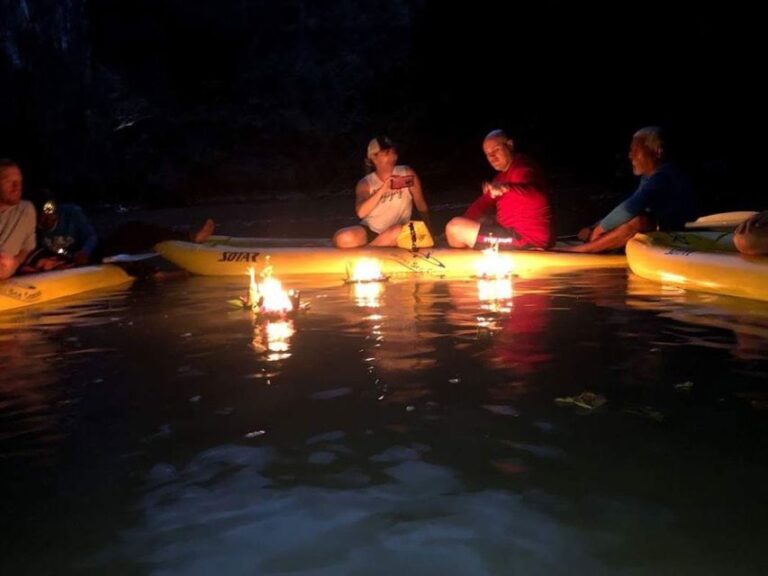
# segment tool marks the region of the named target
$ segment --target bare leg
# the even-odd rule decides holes
[[[605,233],[594,240],[580,245],[564,247],[560,250],[565,251],[587,253],[598,253],[623,248],[629,240],[637,233],[651,230],[652,226],[651,221],[645,216],[638,216],[610,231]]]
[[[473,248],[477,239],[478,233],[480,229],[480,223],[463,217],[455,217],[448,222],[446,226],[446,239],[450,247],[463,248]]]
[[[191,236],[192,241],[196,243],[202,243],[208,240],[208,239],[212,234],[215,228],[215,224],[213,220],[209,218],[205,222],[201,228],[194,232]]]
[[[747,220],[737,227],[734,234],[734,243],[738,251],[744,254],[751,255],[755,255],[768,254],[768,212],[763,212]]]
[[[353,248],[363,246],[367,243],[367,235],[365,230],[362,226],[356,225],[338,230],[333,237],[333,243],[335,247],[342,248]]]

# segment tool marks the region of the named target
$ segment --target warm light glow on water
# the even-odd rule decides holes
[[[361,283],[351,284],[354,292],[354,297],[357,305],[361,307],[378,308],[381,304],[380,300],[385,290],[385,284],[378,282],[371,282],[369,283]]]

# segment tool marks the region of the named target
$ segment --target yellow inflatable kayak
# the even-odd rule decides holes
[[[111,265],[96,265],[14,277],[0,282],[0,312],[11,310],[93,290],[117,286],[132,282],[133,278],[120,267]]]
[[[738,253],[733,245],[732,234],[713,232],[654,232],[646,234],[637,234],[626,246],[627,261],[632,272],[644,278],[686,289],[768,301],[768,257],[750,257]]]
[[[395,247],[344,249],[332,248],[325,239],[291,239],[233,238],[217,236],[202,244],[179,241],[163,241],[154,247],[163,257],[184,269],[198,275],[243,275],[251,265],[259,270],[268,260],[277,276],[322,274],[346,276],[348,271],[360,258],[374,258],[378,260],[384,275],[420,275],[434,277],[470,277],[477,274],[477,265],[484,255],[478,250],[441,248],[421,249],[417,252]],[[537,251],[501,251],[499,255],[503,262],[508,263],[513,274],[526,277],[586,268],[625,268],[627,259],[622,255],[600,255]]]

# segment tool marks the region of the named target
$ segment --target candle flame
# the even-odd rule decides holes
[[[482,251],[483,256],[478,261],[476,265],[477,276],[481,278],[494,278],[499,279],[511,276],[512,270],[512,264],[511,259],[505,258],[499,254],[498,243],[494,243],[489,248]]]
[[[292,298],[292,292],[284,290],[280,281],[272,275],[271,265],[261,274],[262,278],[260,282],[256,281],[254,267],[249,267],[248,272],[250,277],[249,294],[248,303],[255,312],[278,314],[285,314],[294,310],[294,304]]]

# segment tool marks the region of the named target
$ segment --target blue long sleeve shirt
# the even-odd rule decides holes
[[[57,221],[55,227],[50,230],[44,230],[38,229],[38,246],[46,248],[54,254],[65,254],[70,256],[82,250],[92,253],[98,242],[98,238],[93,227],[79,206],[72,204],[60,204],[57,210]]]
[[[642,177],[636,191],[601,220],[599,224],[605,231],[609,231],[641,214],[646,213],[655,219],[660,230],[681,230],[685,223],[696,219],[700,214],[699,202],[690,180],[682,171],[670,164],[664,164],[651,176]]]

